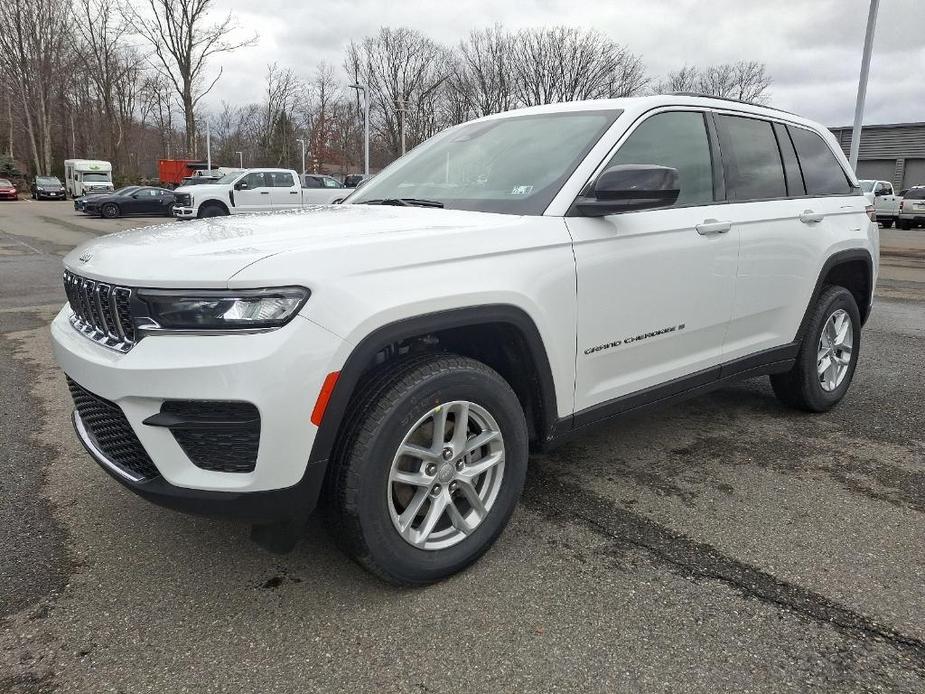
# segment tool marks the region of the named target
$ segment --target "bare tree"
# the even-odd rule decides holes
[[[209,23],[209,11],[213,0],[145,0],[149,13],[140,12],[135,5],[129,5],[129,13],[138,32],[151,47],[154,67],[174,88],[182,108],[186,133],[186,146],[188,153],[194,149],[196,130],[196,108],[201,99],[212,90],[222,73],[221,67],[211,82],[206,77],[207,64],[210,57],[255,44],[256,35],[235,42],[227,38],[238,28],[230,12],[218,23]]]
[[[702,69],[692,66],[684,66],[680,70],[669,73],[666,79],[656,85],[654,89],[655,93],[693,92],[759,104],[767,103],[769,96],[768,91],[772,82],[764,64],[756,61],[740,61],[735,63],[715,64]]]
[[[401,133],[403,120],[408,141],[412,145],[425,139],[444,127],[444,124],[436,122],[434,105],[435,93],[448,80],[450,64],[448,51],[420,32],[403,27],[395,29],[382,27],[376,35],[364,38],[359,44],[351,42],[347,49],[345,68],[350,77],[368,85],[372,123],[387,149],[394,157],[401,153]]]
[[[63,71],[62,67],[67,58],[70,12],[66,0],[15,0],[0,3],[0,66],[18,104],[25,126],[33,166],[35,173],[48,173],[52,167],[52,124],[54,117],[52,107]]]
[[[473,117],[478,117],[511,109],[517,104],[512,72],[515,54],[515,38],[498,23],[493,28],[472,31],[467,38],[459,43],[448,86],[449,98],[461,106],[453,110],[452,122],[458,122]]]
[[[518,101],[525,105],[533,105],[575,100],[629,96],[641,92],[648,82],[641,59],[596,30],[583,30],[562,26],[549,28],[523,30],[516,36],[514,68]]]

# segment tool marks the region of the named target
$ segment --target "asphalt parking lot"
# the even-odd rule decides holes
[[[804,691],[925,692],[925,232],[883,232],[885,258],[875,311],[865,330],[855,383],[843,403],[830,414],[811,416],[781,409],[764,379],[748,381],[675,407],[603,428],[548,455],[533,456],[524,499],[502,539],[474,568],[441,584],[416,591],[385,587],[338,553],[317,522],[291,555],[270,555],[250,542],[246,526],[185,516],[153,507],[119,487],[89,459],[71,432],[67,388],[51,357],[47,324],[65,299],[60,286],[61,256],[86,237],[160,220],[100,220],[76,215],[68,203],[23,201],[0,207],[0,692],[425,692]]]

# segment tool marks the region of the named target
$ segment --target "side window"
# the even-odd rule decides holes
[[[284,187],[286,188],[291,187],[295,184],[293,180],[292,174],[285,172],[269,172],[265,175],[269,178],[269,184],[273,187]]]
[[[785,197],[787,192],[780,151],[770,122],[753,118],[717,115],[716,119],[723,155],[728,199],[738,201]]]
[[[266,185],[263,172],[254,172],[246,175],[242,182],[246,183],[248,189],[253,189],[263,187]]]
[[[304,188],[320,188],[321,185],[317,178],[310,176],[306,176],[304,179]]]
[[[778,143],[783,162],[789,196],[800,196],[805,195],[805,187],[794,147],[785,126],[779,123],[774,123],[773,127]]]
[[[680,192],[676,205],[688,205],[709,204],[714,202],[712,164],[708,138],[703,114],[699,112],[679,112],[659,113],[644,121],[627,139],[604,168],[625,164],[652,164],[675,168],[679,172]]]
[[[877,191],[882,195],[893,195],[893,189],[891,184],[884,182],[880,182],[877,187]]]
[[[337,182],[333,179],[329,177],[324,177],[323,180],[324,187],[331,188],[338,188]]]
[[[847,195],[852,192],[852,188],[844,171],[829,147],[819,135],[807,129],[796,127],[790,127],[789,129],[800,163],[808,195],[829,195],[840,194]]]

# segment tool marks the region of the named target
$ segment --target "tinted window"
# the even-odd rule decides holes
[[[846,176],[837,159],[823,139],[816,133],[802,128],[790,127],[789,131],[798,155],[808,195],[850,194],[852,189]]]
[[[321,188],[321,183],[315,178],[310,176],[306,176],[304,180],[304,188]]]
[[[260,172],[261,173],[251,173],[246,175],[242,180],[242,182],[247,184],[247,188],[252,189],[265,186],[264,173]]]
[[[893,190],[891,184],[887,183],[881,183],[877,185],[876,191],[884,195],[893,195]]]
[[[925,187],[918,188],[914,188],[907,190],[904,196],[906,199],[917,200],[925,199]]]
[[[733,200],[746,200],[785,197],[787,193],[780,151],[770,122],[749,118],[718,115],[717,121],[722,147],[728,197]]]
[[[629,137],[605,167],[623,164],[653,164],[675,168],[680,172],[680,192],[676,205],[710,204],[714,201],[711,157],[708,138],[703,114],[695,112],[670,112],[655,115],[642,123]]]
[[[275,187],[291,187],[295,184],[291,173],[284,172],[266,172],[266,176],[268,180],[268,185]]]

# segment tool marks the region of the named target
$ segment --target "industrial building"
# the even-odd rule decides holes
[[[898,191],[917,185],[925,185],[925,122],[914,122],[863,126],[860,142],[857,174],[860,179],[871,179],[891,181]],[[830,128],[847,156],[849,152],[852,138],[852,127],[845,127]]]

